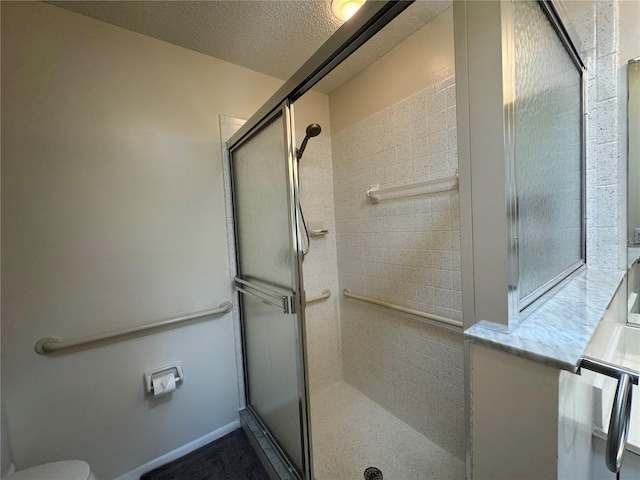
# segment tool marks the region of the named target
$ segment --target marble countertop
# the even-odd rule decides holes
[[[526,311],[517,327],[508,333],[496,330],[495,325],[488,322],[479,322],[465,331],[465,337],[476,343],[508,352],[518,356],[576,373],[580,361],[596,329],[624,276],[624,271],[599,270],[585,268],[570,277],[529,307],[532,311]]]

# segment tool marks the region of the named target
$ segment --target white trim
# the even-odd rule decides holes
[[[140,476],[147,472],[179,458],[194,451],[199,448],[218,439],[240,427],[240,422],[237,418],[236,420],[213,431],[168,453],[150,461],[116,478],[115,480],[139,480]]]

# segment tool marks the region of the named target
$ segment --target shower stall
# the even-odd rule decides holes
[[[318,137],[299,164],[300,198],[309,223],[326,225],[328,234],[311,237],[311,248],[302,267],[307,296],[316,296],[327,288],[333,293],[330,298],[307,303],[305,310],[315,476],[318,480],[361,478],[368,468],[376,468],[391,479],[464,478],[464,385],[461,308],[455,109],[455,79],[451,74],[362,119],[343,121],[335,114],[331,119],[346,126],[338,132]],[[351,98],[351,102],[368,103],[372,100],[365,92]],[[419,53],[426,64],[430,61],[428,46]],[[450,12],[446,11],[436,21],[445,22]]]
[[[343,26],[254,117],[247,122],[227,141],[235,238],[236,277],[240,315],[246,407],[242,419],[280,478],[334,479],[369,478],[464,478],[464,403],[459,222],[453,36],[451,2],[370,2],[350,24]],[[383,81],[371,91],[357,85],[369,70],[384,69],[388,75],[408,75],[419,64],[419,81],[381,97],[386,88]],[[328,93],[331,122],[318,121],[295,129],[294,112],[310,119],[314,112],[304,100],[311,86]],[[349,98],[341,112],[335,104],[343,95]]]
[[[462,479],[470,465],[469,428],[463,347],[460,203],[458,192],[458,116],[469,119],[468,91],[472,88],[467,61],[480,64],[483,55],[459,59],[460,87],[456,84],[452,3],[448,2],[367,2],[357,16],[338,30],[284,86],[229,141],[237,275],[235,281],[239,294],[246,407],[242,417],[279,477],[326,480],[371,479]],[[503,131],[501,121],[488,125],[474,117],[470,120],[515,142],[497,146],[517,174],[504,182],[484,171],[473,180],[487,189],[472,207],[492,205],[493,198],[510,194],[500,228],[474,230],[473,250],[484,256],[482,241],[494,235],[502,243],[514,231],[520,260],[518,272],[493,267],[504,264],[483,257],[484,275],[472,263],[474,279],[482,278],[482,288],[498,289],[497,298],[518,296],[518,311],[524,310],[556,281],[583,265],[584,237],[579,220],[569,229],[567,219],[581,216],[584,197],[579,176],[584,156],[580,118],[583,70],[563,41],[560,18],[551,3],[529,1],[514,6],[521,23],[507,24],[516,41],[506,46],[521,54],[503,65],[504,74],[518,86],[499,102],[492,97],[472,114],[499,113],[510,129]],[[553,178],[576,181],[555,191],[569,192],[573,216],[540,208],[540,195],[531,194],[532,169],[551,171],[537,156],[542,155],[539,140],[547,138],[552,130],[566,141],[560,155],[576,161],[557,161],[557,153],[543,158],[560,171]],[[527,208],[550,215],[553,225],[559,224],[574,248],[552,248],[564,261],[527,262],[527,252],[544,252],[548,241],[532,232]],[[565,76],[551,79],[531,64],[553,63]],[[326,110],[308,100],[312,87],[328,96]],[[472,189],[467,177],[463,190],[468,208]],[[536,110],[543,98],[550,107],[542,114]],[[296,128],[293,112],[307,120]],[[511,252],[486,248],[502,258]],[[495,159],[504,170],[504,159],[496,154]],[[508,283],[493,278],[509,274]],[[469,127],[461,123],[461,139]],[[548,228],[533,228],[534,233],[547,232]],[[517,212],[518,222],[506,223]],[[460,164],[470,176],[468,162]],[[298,150],[296,136],[304,138]],[[534,63],[535,54],[545,59]]]

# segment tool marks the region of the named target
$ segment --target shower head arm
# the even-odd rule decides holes
[[[308,141],[310,137],[308,136],[310,135],[306,135],[303,140],[301,144],[300,148],[296,149],[296,158],[299,162],[302,157]]]

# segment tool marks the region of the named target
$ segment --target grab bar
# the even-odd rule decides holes
[[[463,322],[432,314],[416,310],[390,303],[351,293],[349,289],[343,289],[343,295],[348,298],[351,298],[376,305],[406,313],[441,323],[461,329],[463,328]]]
[[[330,297],[331,293],[332,292],[328,289],[324,289],[321,294],[322,295],[312,297],[308,297],[306,300],[306,304],[317,302],[326,299]]]
[[[618,473],[620,470],[627,442],[630,424],[632,396],[631,379],[627,373],[621,373],[619,378],[614,400],[607,437],[606,450],[606,465],[609,470],[614,473]]]
[[[280,303],[274,302],[268,298],[266,298],[259,294],[244,289],[236,284],[235,289],[239,292],[256,297],[262,302],[276,307],[284,310],[284,303]],[[286,313],[288,312],[283,312]]]
[[[35,350],[38,354],[43,355],[70,348],[82,345],[94,343],[105,340],[128,336],[132,334],[144,332],[200,318],[207,316],[230,312],[232,308],[232,304],[227,301],[221,303],[218,308],[196,312],[189,314],[171,318],[154,323],[108,333],[84,337],[63,341],[54,337],[45,337],[39,340],[35,345]]]
[[[257,298],[264,303],[280,308],[281,308],[284,314],[291,314],[295,313],[295,299],[293,295],[283,295],[279,293],[262,286],[251,283],[238,277],[235,277],[235,287],[239,292],[253,296]]]
[[[435,185],[454,182],[457,186],[458,178],[458,173],[457,169],[455,175],[447,177],[410,184],[393,187],[383,188],[372,187],[366,191],[366,195],[376,203],[380,201],[379,195],[383,195],[397,193],[402,193],[409,192],[405,194],[396,196],[393,198],[399,198],[403,196],[412,196],[432,192],[415,192],[415,190]]]
[[[640,380],[640,373],[635,371],[635,370],[623,368],[614,364],[587,356],[583,356],[578,367],[578,374],[581,368],[582,368],[614,378],[619,378],[622,373],[627,374],[634,385],[638,385]]]
[[[588,357],[583,357],[579,367],[618,379],[607,436],[605,459],[606,466],[611,472],[616,473],[620,471],[628,437],[631,413],[632,391],[631,384],[638,385],[640,374],[632,370],[628,370],[606,362]]]

